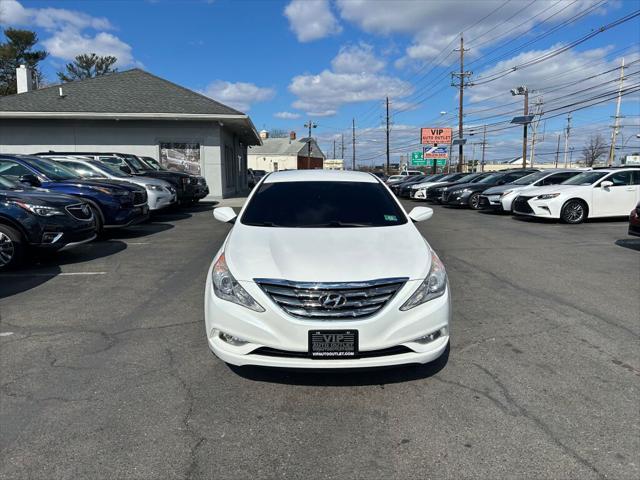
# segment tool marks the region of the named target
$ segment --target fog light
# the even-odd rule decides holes
[[[247,344],[250,343],[242,339],[220,331],[218,335],[220,339],[229,344],[233,346],[242,346]]]
[[[432,342],[437,339],[443,336],[448,336],[448,327],[443,327],[436,331],[413,340],[414,343],[425,344]]]
[[[42,243],[47,244],[52,244],[59,240],[63,235],[63,233],[59,232],[45,232],[42,237]]]

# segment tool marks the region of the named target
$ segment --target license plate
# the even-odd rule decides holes
[[[309,332],[309,355],[315,359],[336,359],[353,358],[357,357],[358,351],[358,330],[314,330]]]

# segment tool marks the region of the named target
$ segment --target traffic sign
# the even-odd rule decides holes
[[[423,152],[417,151],[416,152],[412,152],[411,160],[411,164],[414,166],[423,166],[427,165],[426,160],[424,160],[423,156]]]
[[[438,127],[434,128],[421,128],[421,143],[424,144],[434,145],[437,144],[450,144],[452,137],[452,128],[447,128]]]
[[[423,158],[430,159],[448,159],[448,146],[424,146],[423,149]]]

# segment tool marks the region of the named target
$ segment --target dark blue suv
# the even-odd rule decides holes
[[[90,241],[96,237],[96,227],[94,215],[88,204],[74,197],[32,188],[14,182],[0,176],[0,270],[16,266],[20,263],[26,249],[33,247],[53,251],[63,250]]]
[[[76,196],[87,202],[95,215],[98,232],[105,228],[125,227],[144,221],[149,217],[146,192],[144,188],[131,183],[116,180],[83,178],[75,172],[53,161],[37,157],[22,155],[0,155],[0,174],[14,181],[60,193]]]

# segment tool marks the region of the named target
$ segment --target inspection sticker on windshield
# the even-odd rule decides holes
[[[397,216],[393,215],[384,215],[384,219],[387,221],[397,221]]]

